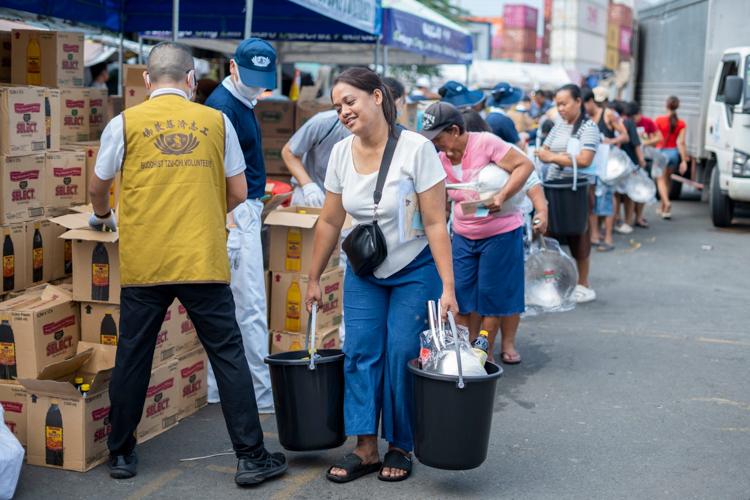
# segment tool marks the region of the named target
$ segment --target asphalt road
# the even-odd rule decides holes
[[[219,406],[212,405],[185,419],[174,429],[140,446],[138,476],[131,480],[113,481],[104,465],[84,474],[24,465],[16,498],[94,499],[271,498],[337,498],[442,499],[446,498],[619,499],[749,499],[750,493],[750,375],[746,366],[750,357],[748,285],[750,266],[750,213],[741,214],[731,229],[720,231],[711,226],[706,205],[696,201],[675,202],[672,221],[657,219],[651,206],[646,210],[653,227],[615,238],[616,252],[594,255],[591,277],[599,299],[569,312],[523,320],[516,343],[524,363],[507,367],[499,382],[488,459],[479,469],[449,473],[416,463],[412,477],[404,483],[383,483],[373,475],[346,485],[331,484],[323,473],[333,460],[351,450],[353,442],[327,453],[287,453],[290,465],[286,475],[250,489],[241,489],[232,482],[237,461],[230,455],[188,462],[179,459],[226,452],[231,449]],[[268,449],[280,450],[274,416],[262,420]]]

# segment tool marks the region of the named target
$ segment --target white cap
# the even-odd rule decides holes
[[[425,87],[428,88],[431,86],[431,82],[429,78],[425,76],[421,76],[423,77],[418,78],[415,84],[415,86],[421,88]]]

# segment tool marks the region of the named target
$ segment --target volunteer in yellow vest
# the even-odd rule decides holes
[[[255,484],[287,470],[285,455],[265,450],[251,376],[244,354],[242,338],[236,319],[226,244],[225,215],[246,199],[245,163],[234,127],[221,112],[190,102],[196,88],[192,55],[184,45],[165,41],[152,48],[144,78],[152,94],[149,101],[124,111],[112,120],[103,133],[101,148],[90,184],[90,193],[95,213],[88,222],[92,230],[119,230],[109,204],[109,189],[117,172],[121,172],[119,207],[121,306],[120,335],[110,389],[112,430],[108,438],[110,476],[120,479],[136,475],[135,431],[144,409],[156,339],[168,309],[176,297],[186,308],[214,369],[226,424],[238,461],[236,484]]]

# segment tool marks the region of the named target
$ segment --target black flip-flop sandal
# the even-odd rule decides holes
[[[387,452],[384,458],[382,466],[378,475],[378,479],[382,481],[393,482],[403,481],[410,476],[412,469],[412,462],[410,457],[408,457],[398,450],[392,450]],[[385,468],[404,470],[406,473],[399,477],[384,476],[381,471]]]
[[[358,455],[351,453],[335,464],[326,472],[326,477],[331,481],[337,483],[345,483],[353,481],[363,476],[380,470],[382,463],[380,462],[364,465],[362,460]],[[347,475],[342,477],[331,474],[332,468],[339,468],[345,470]]]

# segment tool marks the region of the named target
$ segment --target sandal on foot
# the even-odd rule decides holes
[[[516,353],[515,356],[519,356],[518,357],[518,359],[513,359],[514,355],[511,354],[507,352],[502,352],[501,354],[501,358],[503,363],[509,365],[513,365],[521,363],[522,359],[521,360],[520,354]],[[507,355],[509,359],[506,360],[505,356]]]
[[[671,212],[665,212],[661,214],[661,216],[662,218],[667,220],[671,219]]]
[[[402,481],[406,479],[410,476],[412,469],[412,459],[401,452],[397,450],[392,450],[387,452],[384,459],[377,478],[382,481],[393,482]],[[397,469],[405,471],[405,474],[398,477],[384,476],[382,473],[384,468]]]
[[[337,483],[346,483],[357,479],[363,476],[380,470],[383,463],[379,462],[365,465],[360,457],[353,452],[343,458],[326,471],[326,477],[331,481]],[[342,469],[348,474],[345,476],[338,476],[331,473],[332,468]]]
[[[602,242],[598,245],[597,250],[601,252],[606,252],[614,250],[614,245],[606,243],[607,242]]]
[[[648,228],[650,227],[648,223],[644,218],[643,220],[639,221],[634,224],[635,227],[644,228]]]

